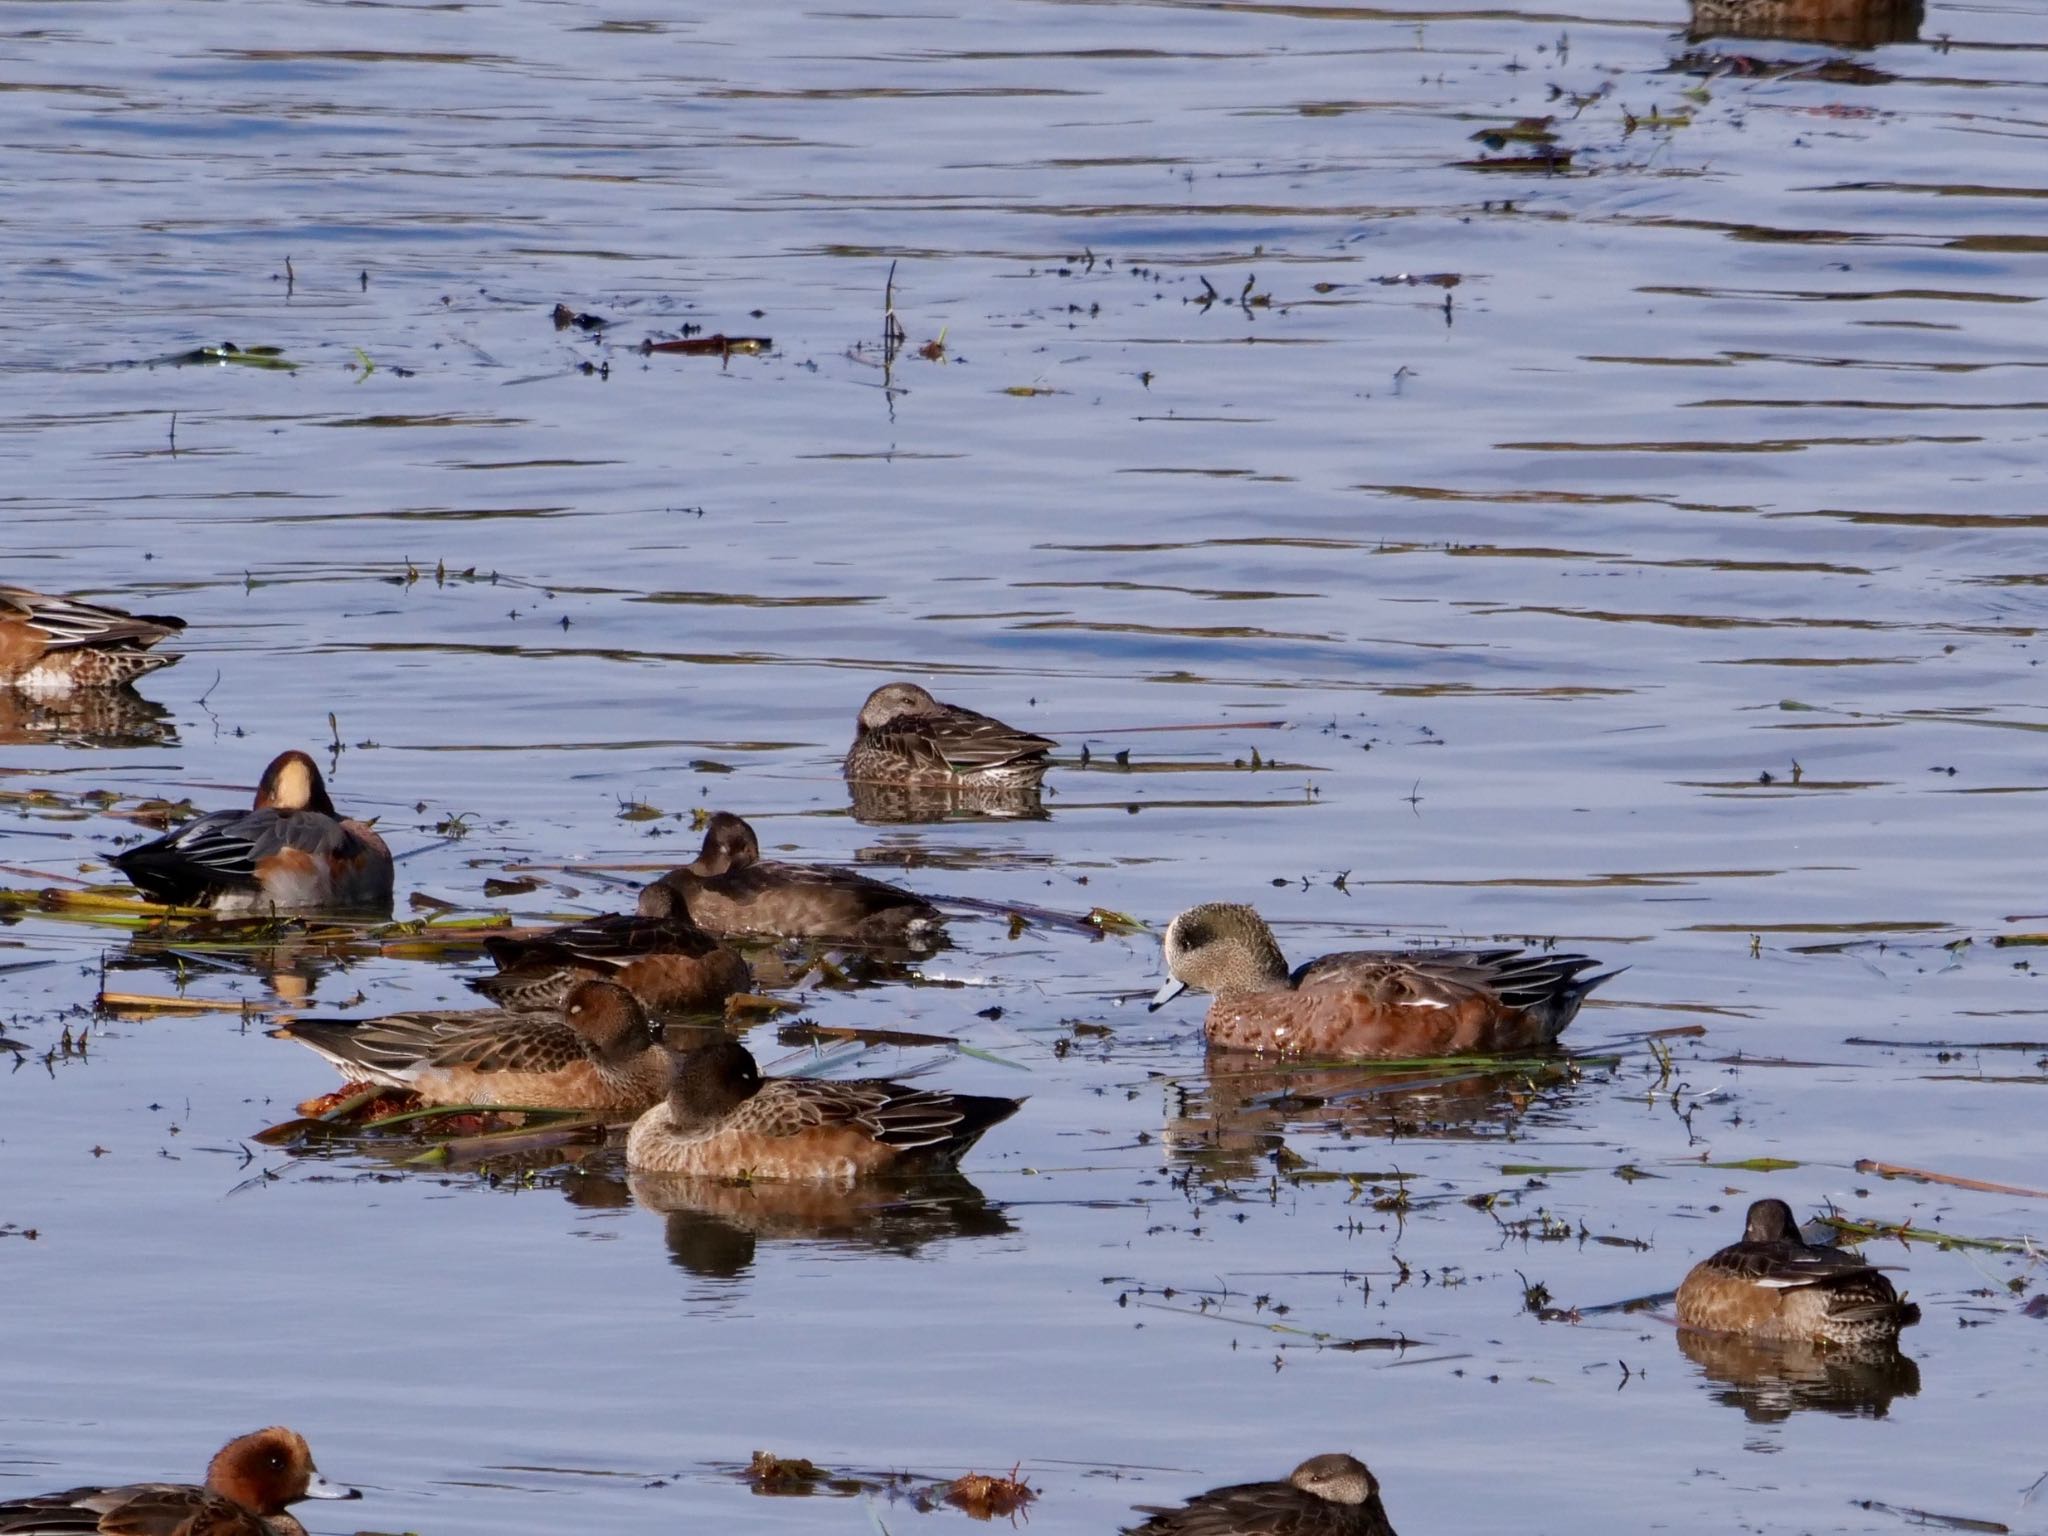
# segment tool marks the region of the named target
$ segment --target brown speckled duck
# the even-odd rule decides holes
[[[937,788],[971,783],[1037,785],[1047,769],[1049,752],[1056,743],[970,709],[939,701],[920,685],[894,681],[873,690],[858,713],[855,739],[842,764],[848,781]]]
[[[1149,1005],[1155,1010],[1189,988],[1213,994],[1205,1025],[1209,1041],[1221,1047],[1294,1055],[1407,1058],[1525,1050],[1549,1046],[1574,1017],[1588,993],[1618,972],[1579,976],[1598,962],[1584,956],[1509,949],[1475,950],[1363,951],[1325,955],[1290,971],[1269,926],[1250,906],[1215,903],[1189,908],[1174,919],[1163,940],[1169,978]]]
[[[698,857],[691,864],[665,874],[656,883],[678,892],[691,920],[709,933],[729,937],[756,936],[820,937],[888,945],[915,944],[937,938],[943,917],[933,905],[908,890],[844,869],[760,860],[758,838],[749,823],[727,811],[711,816]]]
[[[187,627],[181,619],[160,615],[142,615],[13,586],[0,586],[0,683],[34,693],[65,693],[74,689],[119,687],[179,659],[175,654],[153,652],[150,648]]]
[[[669,1062],[644,1011],[629,992],[605,980],[585,980],[570,988],[558,1012],[522,1013],[487,1010],[419,1011],[360,1021],[301,1019],[271,1029],[273,1037],[297,1040],[331,1062],[349,1082],[373,1083],[413,1092],[426,1103],[584,1109],[603,1114],[636,1115],[662,1098],[669,1088]]]
[[[1764,1339],[1854,1346],[1895,1341],[1902,1328],[1920,1321],[1919,1306],[1902,1300],[1885,1274],[1858,1256],[1835,1247],[1805,1243],[1790,1207],[1782,1200],[1767,1197],[1750,1205],[1742,1239],[1694,1265],[1677,1290],[1676,1309],[1681,1327]]]
[[[675,1057],[671,1095],[636,1120],[627,1143],[627,1167],[637,1173],[846,1182],[877,1174],[948,1169],[990,1128],[1015,1113],[1023,1100],[958,1094],[881,1080],[763,1079],[751,1053],[736,1040],[718,1039]]]
[[[1180,1507],[1139,1506],[1137,1512],[1151,1516],[1142,1523],[1126,1528],[1130,1536],[1395,1536],[1379,1496],[1378,1483],[1366,1465],[1346,1453],[1318,1455],[1301,1463],[1285,1480],[1225,1486],[1193,1497]]]

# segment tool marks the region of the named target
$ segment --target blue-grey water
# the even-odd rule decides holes
[[[1366,942],[1534,936],[1628,965],[1566,1037],[1599,1061],[1388,1096],[1372,1073],[1210,1074],[1195,999],[1148,1017],[1157,941],[967,915],[922,985],[794,992],[809,1019],[959,1036],[974,1053],[883,1049],[830,1066],[1031,1096],[966,1162],[988,1205],[822,1217],[759,1198],[668,1216],[633,1203],[614,1152],[524,1179],[273,1149],[250,1138],[334,1081],[319,1059],[263,1033],[278,1008],[363,1014],[471,1000],[445,960],[281,951],[250,966],[129,967],[125,930],[30,913],[0,932],[17,1066],[0,1077],[0,1498],[97,1479],[192,1476],[231,1433],[287,1421],[366,1503],[308,1507],[314,1531],[904,1530],[963,1520],[906,1499],[762,1499],[731,1473],[757,1448],[921,1480],[1022,1466],[1036,1529],[1113,1531],[1130,1511],[1344,1448],[1371,1462],[1403,1532],[1896,1531],[1918,1511],[2042,1530],[2040,1251],[1873,1245],[1927,1315],[1905,1338],[1919,1387],[1830,1405],[1693,1360],[1658,1314],[1538,1315],[1668,1290],[1755,1198],[2025,1244],[2048,1229],[2039,1197],[1858,1173],[1860,1158],[2041,1191],[2046,1000],[2029,951],[1989,941],[2048,928],[2040,875],[2048,388],[2048,17],[2028,0],[1931,6],[1914,40],[1858,51],[1788,40],[1691,42],[1671,0],[1550,10],[1000,1],[877,9],[22,1],[1,15],[0,579],[186,617],[185,661],[141,685],[160,712],[69,738],[28,709],[0,721],[0,885],[97,883],[130,823],[77,802],[88,789],[233,804],[277,750],[317,747],[342,805],[375,816],[401,857],[399,893],[528,917],[617,906],[620,878],[689,855],[694,809],[741,810],[776,849],[863,865],[942,895],[1164,921],[1197,900],[1256,901],[1296,958]],[[898,674],[1064,742],[1045,819],[892,828],[855,821],[836,767],[867,689]],[[1571,162],[1552,175],[1477,170],[1479,132],[1545,114]],[[222,999],[223,1011],[91,1016],[102,990]],[[729,358],[641,354],[686,326],[773,343]],[[296,369],[157,361],[221,344],[279,348]],[[556,302],[612,320],[599,338],[549,323]],[[545,881],[509,902],[483,892],[510,865]]]

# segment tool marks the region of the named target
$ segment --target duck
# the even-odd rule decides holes
[[[727,997],[747,990],[754,980],[745,958],[704,932],[691,919],[677,891],[656,882],[639,892],[636,913],[604,915],[521,939],[492,934],[483,941],[497,974],[469,979],[467,985],[502,1006],[523,1011],[557,1008],[578,979],[601,978],[623,985],[645,1008],[658,1012],[705,1013],[720,1011]]]
[[[143,615],[14,586],[0,586],[0,683],[37,694],[59,694],[81,689],[120,687],[180,659],[175,653],[153,653],[152,647],[187,628],[183,620],[165,615]]]
[[[331,1483],[320,1475],[304,1437],[286,1427],[274,1426],[232,1439],[211,1458],[203,1485],[156,1483],[79,1487],[59,1492],[0,1501],[0,1536],[238,1536],[304,1536],[304,1527],[285,1510],[303,1499],[350,1500],[362,1498],[360,1491]]]
[[[1179,1507],[1139,1506],[1137,1512],[1151,1517],[1126,1529],[1127,1536],[1395,1536],[1380,1499],[1378,1482],[1365,1464],[1349,1454],[1331,1452],[1304,1460],[1286,1479],[1221,1487],[1195,1496]]]
[[[491,1010],[412,1011],[361,1021],[302,1019],[271,1029],[272,1037],[298,1041],[332,1063],[348,1082],[384,1085],[414,1093],[425,1103],[585,1110],[624,1118],[642,1113],[669,1092],[669,1058],[657,1043],[657,1030],[631,992],[609,981],[584,980],[571,986],[556,1013]]]
[[[1177,914],[1163,938],[1168,977],[1149,1005],[1154,1012],[1190,988],[1212,994],[1205,1030],[1214,1046],[1284,1055],[1411,1058],[1538,1049],[1551,1045],[1575,1015],[1588,994],[1620,971],[1580,976],[1599,962],[1584,956],[1508,948],[1473,950],[1361,951],[1324,955],[1291,971],[1266,921],[1250,906],[1211,902]]]
[[[1677,1290],[1676,1309],[1680,1327],[1760,1339],[1855,1347],[1896,1342],[1901,1329],[1920,1321],[1920,1307],[1902,1299],[1881,1269],[1838,1247],[1806,1244],[1789,1204],[1779,1198],[1757,1199],[1748,1209],[1742,1238],[1693,1266]]]
[[[1015,1113],[1024,1100],[959,1094],[876,1079],[763,1078],[753,1055],[738,1041],[725,1036],[675,1056],[669,1096],[640,1116],[628,1133],[626,1165],[634,1173],[849,1183],[875,1174],[950,1170],[986,1131]]]
[[[690,919],[707,932],[725,938],[760,936],[837,938],[863,943],[896,945],[928,943],[937,937],[944,918],[936,907],[911,891],[845,869],[760,860],[758,838],[749,823],[733,813],[721,811],[710,816],[699,854],[691,864],[664,874],[655,883],[677,892]]]
[[[842,766],[847,781],[921,787],[950,787],[968,784],[1038,785],[1049,766],[1049,754],[1056,742],[964,707],[940,701],[918,684],[897,680],[874,689],[858,712],[855,735]]]
[[[370,824],[340,816],[310,755],[293,749],[277,755],[264,770],[250,811],[223,810],[200,815],[162,837],[112,856],[112,862],[138,888],[155,900],[177,906],[209,906],[222,914],[318,909],[381,911],[390,908],[394,877],[391,851]]]

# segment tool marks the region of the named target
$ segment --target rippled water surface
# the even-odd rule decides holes
[[[1535,11],[1013,1],[874,9],[24,1],[0,13],[1,258],[0,529],[6,580],[186,617],[185,656],[120,717],[64,724],[14,700],[0,710],[0,882],[20,890],[98,881],[128,823],[79,795],[239,800],[275,751],[317,746],[343,806],[380,817],[412,896],[533,920],[619,906],[623,881],[689,856],[694,810],[741,810],[776,850],[862,865],[967,905],[919,984],[785,990],[815,1022],[952,1035],[972,1049],[877,1048],[828,1072],[906,1073],[1031,1100],[967,1159],[970,1184],[818,1209],[766,1189],[664,1214],[635,1203],[615,1150],[519,1177],[252,1141],[334,1081],[323,1062],[263,1033],[281,1008],[362,1015],[469,1000],[462,966],[395,948],[172,956],[108,924],[16,913],[0,937],[17,1065],[0,1080],[0,1498],[101,1478],[190,1475],[229,1433],[283,1420],[367,1503],[309,1506],[314,1531],[911,1530],[964,1522],[911,1496],[964,1470],[1023,1470],[1036,1529],[1115,1530],[1131,1510],[1347,1448],[1371,1462],[1402,1531],[1896,1531],[1921,1511],[2041,1530],[2042,1264],[2047,995],[2014,936],[2048,928],[2040,858],[2048,381],[2048,26],[2027,0],[1930,7],[1915,36],[1878,48],[1688,35],[1676,4]],[[1158,944],[1054,920],[1102,907],[1152,924],[1210,898],[1258,902],[1295,959],[1365,942],[1546,938],[1626,966],[1565,1037],[1587,1060],[1411,1079],[1206,1058],[1195,999],[1147,1016]],[[2019,1246],[1872,1245],[1927,1313],[1881,1381],[1683,1348],[1664,1313],[1594,1310],[1669,1289],[1758,1196]],[[1044,819],[887,826],[854,819],[837,768],[860,697],[895,674],[1063,742]],[[758,1448],[911,1483],[860,1498],[758,1498],[734,1472]],[[92,1014],[102,990],[221,999],[220,1011]],[[686,328],[769,343],[725,357],[642,353]],[[1545,115],[1568,162],[1502,171],[1544,146],[1485,131]],[[279,349],[294,369],[174,359],[222,343]],[[1859,1159],[1931,1170],[2008,1189],[1883,1179]],[[805,1059],[767,1024],[749,1038],[765,1062]],[[598,335],[549,322],[557,302],[613,322]],[[542,877],[526,895],[486,895],[508,866]]]

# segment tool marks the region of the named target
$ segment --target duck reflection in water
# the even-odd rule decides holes
[[[634,1172],[627,1181],[635,1202],[664,1217],[666,1243],[675,1266],[706,1278],[736,1279],[751,1271],[762,1243],[805,1242],[852,1251],[910,1257],[942,1239],[1002,1236],[1016,1231],[1004,1211],[967,1178],[956,1173],[851,1187],[788,1181],[736,1181],[696,1176]]]
[[[1525,1062],[1510,1070],[1490,1069],[1480,1060],[1468,1067],[1391,1070],[1364,1063],[1323,1066],[1274,1063],[1233,1050],[1211,1046],[1202,1083],[1177,1086],[1162,1138],[1179,1160],[1204,1163],[1215,1178],[1244,1178],[1270,1173],[1269,1159],[1291,1133],[1388,1140],[1495,1137],[1514,1127],[1534,1109],[1550,1110],[1571,1077],[1564,1062],[1532,1073]]]
[[[882,783],[850,779],[848,786],[853,817],[867,825],[895,825],[1051,819],[1039,783],[971,782],[941,785]]]
[[[1774,1424],[1801,1410],[1819,1410],[1845,1416],[1885,1418],[1895,1398],[1916,1396],[1921,1387],[1918,1364],[1887,1342],[1822,1347],[1798,1342],[1770,1341],[1680,1328],[1677,1333],[1679,1349],[1708,1382],[1722,1384],[1712,1393],[1718,1400],[1741,1411],[1753,1422]]]
[[[126,688],[76,690],[68,693],[45,695],[0,688],[0,746],[53,746],[100,749],[154,747],[176,745],[179,736],[170,712],[163,706]]]
[[[1714,36],[1806,42],[1861,49],[1917,41],[1924,18],[1924,0],[1692,0],[1687,39],[1697,41]]]

